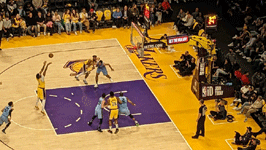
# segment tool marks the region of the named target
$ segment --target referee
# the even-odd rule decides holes
[[[201,107],[199,109],[198,117],[196,121],[197,121],[197,128],[196,135],[192,136],[193,139],[198,139],[199,136],[203,136],[204,137],[205,132],[205,128],[204,126],[206,117],[206,113],[207,109],[206,105],[205,105],[203,100],[200,100],[200,103]]]

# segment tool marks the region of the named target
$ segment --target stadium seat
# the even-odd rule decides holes
[[[106,9],[105,11],[104,9],[104,17],[105,19],[104,20],[107,26],[108,25],[112,25],[113,22],[112,17],[112,13],[110,9]]]

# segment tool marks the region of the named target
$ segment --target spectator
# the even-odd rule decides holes
[[[130,19],[129,17],[130,22],[138,23],[136,22],[138,22],[139,10],[136,5],[137,4],[133,4],[132,8],[130,10]]]
[[[34,18],[32,13],[30,12],[28,17],[26,18],[27,28],[28,26],[27,30],[29,34],[33,37],[36,37],[38,32],[37,31],[37,23],[36,18]],[[31,32],[33,32],[34,30],[35,34]]]
[[[177,26],[179,26],[180,25],[183,18],[185,18],[186,14],[183,10],[184,9],[180,9],[180,10],[177,16],[177,19],[174,24],[174,29],[177,30]]]
[[[252,135],[252,128],[251,127],[247,127],[246,133],[245,134],[241,136],[240,133],[235,131],[236,133],[235,137],[235,141],[233,142],[232,143],[232,144],[241,145],[247,145]]]
[[[213,55],[212,68],[212,74],[214,74],[219,67],[219,65],[218,60],[216,54],[214,57]]]
[[[230,60],[230,61],[232,65],[233,66],[236,61],[236,55],[231,47],[229,50],[229,53],[226,54],[225,58]]]
[[[81,13],[80,14],[80,21],[86,28],[85,32],[86,32],[90,33],[89,29],[90,27],[90,23],[88,19],[88,15],[85,8],[83,8]]]
[[[154,4],[152,4],[150,8],[150,21],[153,28],[156,22],[156,8]]]
[[[241,69],[242,70],[241,68],[240,68],[234,72],[235,77],[240,80],[242,77]]]
[[[63,18],[66,30],[66,34],[69,35],[70,35],[71,29],[71,25],[70,18],[71,20],[70,10],[68,9],[66,9],[64,15],[63,13],[63,17],[61,18]]]
[[[251,59],[249,56],[251,48],[254,46],[256,39],[256,35],[251,36],[250,34],[250,38],[249,42],[242,46],[242,47],[244,50],[243,54],[241,51],[240,55],[242,55],[244,59],[249,58],[247,59]]]
[[[120,28],[120,27],[122,20],[122,14],[119,8],[118,9],[117,7],[115,12],[113,12],[112,16],[114,19],[114,26],[115,24],[114,28]]]
[[[246,71],[246,73],[245,71],[241,78],[242,84],[245,84],[243,85],[248,84],[249,86],[250,82],[249,78],[248,75],[249,77],[249,72]]]
[[[95,13],[93,9],[90,9],[90,12],[88,13],[89,21],[92,26],[93,30],[93,34],[94,33],[96,28],[97,22],[97,18],[98,18],[96,13]]]
[[[235,110],[242,110],[238,113],[237,114],[239,115],[243,113],[244,109],[245,106],[249,106],[254,103],[257,98],[255,93],[250,97],[249,101],[246,102],[239,108]]]
[[[26,16],[26,12],[24,11],[23,6],[18,6],[18,9],[17,10],[19,15],[23,18]]]
[[[24,0],[16,0],[17,8],[22,7],[22,10],[24,5]]]
[[[159,3],[157,9],[156,10],[157,22],[154,24],[161,24],[162,22],[162,14],[163,10],[162,5],[163,4]]]
[[[233,40],[234,41],[227,46],[231,47],[235,46],[235,48],[239,48],[240,48],[240,44],[243,44],[245,39],[250,36],[250,33],[249,33],[247,25],[245,24],[243,28],[243,31],[241,35],[239,36],[236,35],[232,38]],[[240,52],[240,51],[239,49],[235,52]]]
[[[41,8],[43,4],[43,1],[41,0],[32,0],[32,3],[35,9],[37,9],[37,10]]]
[[[181,26],[180,24],[178,31],[179,29],[179,32],[183,33],[184,31],[192,27],[194,23],[194,20],[192,15],[188,12],[187,13],[187,17],[185,23],[181,23]]]
[[[241,148],[239,146],[237,150],[256,150],[257,145],[259,145],[259,140],[252,138],[249,143],[248,146],[249,147]]]
[[[6,40],[9,41],[9,37],[11,32],[11,24],[12,26],[11,21],[9,18],[9,16],[6,16],[4,20],[3,21],[3,29],[4,33],[6,36]]]
[[[144,29],[144,9],[145,11],[144,5],[145,4],[141,3],[138,9],[139,10],[139,14],[137,18],[137,21],[138,25],[143,27]]]
[[[61,35],[61,30],[65,30],[64,29],[61,23],[61,18],[59,14],[57,13],[59,12],[55,12],[53,16],[53,20],[55,24],[58,28],[58,34]]]
[[[209,115],[210,117],[214,119],[214,121],[221,119],[225,119],[226,117],[227,112],[226,111],[224,105],[225,101],[223,100],[222,99],[216,108],[216,110],[214,111],[210,111],[211,115]]]
[[[44,33],[42,34],[46,35],[46,28],[45,19],[40,10],[38,13],[38,15],[36,20],[37,22],[38,36],[40,36],[40,28],[43,27],[44,29]]]
[[[200,14],[199,12],[199,16],[198,16],[195,18],[196,20],[200,25],[200,27],[202,27],[204,23],[204,19],[201,12]]]
[[[194,70],[196,66],[195,62],[195,58],[192,58],[190,63],[190,61],[187,61],[186,65],[182,68],[179,69],[180,72],[178,73],[182,76],[191,75],[193,74],[193,70]]]
[[[25,20],[21,18],[22,22],[21,20],[20,25],[21,31],[23,36],[26,36],[27,28],[27,26]]]
[[[254,90],[255,89],[251,86],[249,86],[249,88],[247,92],[243,93],[242,92],[241,99],[241,103],[242,105],[246,102],[250,101],[250,97],[255,93]],[[238,107],[240,103],[238,102],[236,106],[237,107],[232,108],[235,110],[238,110]]]
[[[45,22],[48,34],[49,35],[51,35],[52,37],[53,31],[53,24],[54,26],[52,15],[51,17],[51,13],[49,10],[46,15]]]
[[[162,2],[163,14],[163,19],[170,18],[172,14],[172,9],[168,1],[169,0],[165,0]]]
[[[15,16],[15,15],[17,12],[17,6],[14,2],[13,0],[10,0],[9,4],[7,4],[7,8],[9,12],[10,17],[11,16]]]
[[[215,78],[219,78],[220,76],[219,77],[220,74],[225,75],[229,75],[231,71],[232,67],[231,62],[230,64],[229,59],[225,59],[224,66],[222,68],[218,68],[215,73],[213,77]]]
[[[234,106],[235,103],[237,103],[237,106],[232,109],[237,110],[239,105],[242,101],[241,98],[242,100],[242,95],[246,95],[244,94],[248,92],[250,88],[249,85],[245,84],[247,85],[242,86],[240,90],[241,91],[236,91],[235,95],[235,99],[233,101],[230,105],[230,106]]]
[[[125,29],[126,27],[129,28],[130,26],[129,18],[127,17],[129,17],[129,13],[127,5],[125,5],[123,10],[122,17],[123,15],[122,20],[122,25]]]
[[[258,111],[258,109],[263,107],[263,101],[262,96],[258,96],[257,100],[250,106],[244,106],[243,114],[244,112],[246,117],[244,121],[245,123],[248,119],[249,118],[251,117],[251,113],[253,113],[257,111]]]
[[[200,16],[201,12],[199,12],[199,8],[197,8],[196,7],[195,12],[192,13],[193,18],[196,18]]]
[[[15,35],[15,32],[18,32],[18,37],[22,36],[21,35],[21,29],[20,24],[22,21],[22,20],[19,14],[18,13],[14,19],[13,18],[12,30],[12,34]]]
[[[261,91],[262,93],[262,88],[264,87],[265,83],[265,74],[264,74],[260,72],[256,72],[252,77],[252,85],[256,88],[254,89],[260,93]]]
[[[77,11],[78,10],[73,9],[72,11],[71,18],[71,23],[73,26],[73,30],[76,36],[77,34],[76,29],[77,31],[76,27],[77,29],[77,25],[79,25],[80,33],[82,33],[82,24],[83,23],[79,22],[79,15]]]
[[[91,10],[92,9],[97,10],[98,6],[98,3],[97,5],[96,0],[88,0],[88,2]]]

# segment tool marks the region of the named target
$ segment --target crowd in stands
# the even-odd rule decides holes
[[[89,33],[92,28],[93,34],[96,29],[100,27],[100,23],[103,22],[107,24],[107,18],[109,18],[113,28],[118,28],[120,27],[129,28],[131,22],[134,22],[140,26],[144,27],[144,17],[146,15],[152,26],[162,23],[172,15],[172,10],[171,6],[167,0],[155,0],[145,4],[143,0],[138,0],[118,1],[116,7],[101,8],[97,3],[101,1],[91,0],[88,1],[88,7],[78,8],[71,7],[71,4],[67,4],[63,13],[59,11],[49,8],[49,0],[16,0],[18,1],[10,0],[1,0],[0,5],[0,26],[2,23],[1,38],[3,34],[7,41],[9,41],[10,37],[19,36],[17,37],[28,35],[35,37],[39,37],[43,32],[43,35],[52,35],[55,33],[61,34],[64,30],[68,36],[73,32],[76,35],[84,31]]]

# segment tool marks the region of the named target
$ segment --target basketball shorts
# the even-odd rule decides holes
[[[128,108],[120,108],[119,111],[119,115],[124,114],[127,116],[130,115],[130,112]]]
[[[102,119],[103,118],[102,115],[102,109],[95,109],[95,115],[98,116],[98,119]]]
[[[103,75],[107,76],[105,75],[108,75],[108,73],[106,69],[106,67],[102,67],[104,68],[97,68],[97,69],[96,73],[100,74],[102,71]]]
[[[45,93],[45,89],[43,88],[37,88],[37,95],[39,99],[44,100],[46,96]]]
[[[109,120],[116,119],[118,118],[118,109],[113,109],[115,110],[111,110],[109,118]]]
[[[4,124],[2,123],[5,122],[6,124],[9,123],[8,118],[4,116],[1,116],[0,119],[0,125]]]

